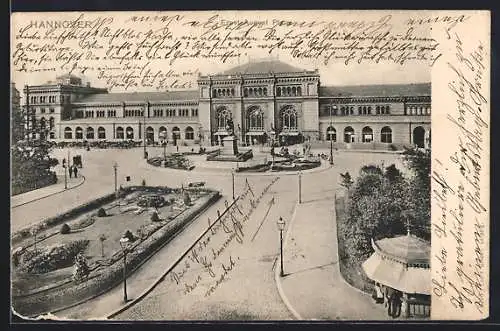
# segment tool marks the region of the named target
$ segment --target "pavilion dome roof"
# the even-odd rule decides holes
[[[376,241],[372,241],[372,245],[375,251],[362,265],[364,271],[367,276],[374,281],[406,293],[415,293],[427,295],[431,295],[431,286],[430,253],[430,243],[413,235],[409,234],[392,238],[386,238]]]
[[[390,238],[386,238],[376,241],[372,241],[372,245],[376,253],[395,260],[401,263],[412,265],[421,265],[422,267],[429,266],[430,260],[430,253],[431,247],[429,242],[410,234]]]
[[[232,68],[222,73],[224,75],[249,74],[276,73],[300,72],[304,72],[308,70],[298,68],[284,62],[274,59],[269,60],[251,61],[247,63]]]

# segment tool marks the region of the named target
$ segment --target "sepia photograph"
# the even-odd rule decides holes
[[[265,321],[286,320],[423,321],[433,319],[478,319],[488,317],[489,173],[489,11],[234,11],[164,12],[91,12],[15,13],[11,15],[11,197],[10,201],[11,313],[23,319],[145,321]]]

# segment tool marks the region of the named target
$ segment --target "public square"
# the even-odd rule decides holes
[[[205,161],[203,156],[189,156],[196,166],[191,172],[151,166],[144,160],[142,148],[129,149],[53,149],[54,156],[60,159],[68,155],[82,155],[83,166],[79,174],[86,180],[66,190],[62,187],[59,193],[48,187],[37,191],[40,197],[34,198],[35,192],[30,193],[33,202],[26,201],[12,208],[11,230],[16,231],[57,213],[61,213],[96,197],[111,193],[114,189],[114,163],[118,164],[117,173],[118,185],[141,185],[143,180],[149,185],[176,187],[186,186],[191,182],[204,181],[206,187],[220,191],[223,198],[210,207],[127,279],[129,296],[132,301],[123,312],[119,310],[124,307],[121,286],[82,304],[54,313],[58,318],[83,319],[101,319],[111,317],[117,320],[155,320],[212,319],[255,320],[301,319],[387,319],[384,308],[374,303],[371,297],[353,288],[342,279],[337,266],[337,245],[334,200],[335,192],[339,188],[340,174],[348,171],[355,177],[363,165],[371,164],[388,166],[394,162],[399,169],[403,168],[399,154],[386,152],[368,152],[334,151],[334,166],[324,160],[319,168],[301,172],[300,200],[299,204],[299,176],[297,172],[236,173],[234,177],[234,189],[236,197],[250,187],[253,195],[263,194],[242,229],[244,239],[240,243],[231,243],[220,259],[227,264],[231,260],[231,271],[209,296],[203,295],[210,284],[200,281],[197,290],[187,292],[167,276],[138,301],[134,302],[144,291],[148,290],[189,247],[217,216],[218,211],[224,210],[224,204],[232,199],[233,190],[232,171],[236,164],[229,162],[223,164]],[[286,276],[278,277],[280,245],[277,222],[281,216],[285,223],[283,261]],[[163,149],[147,147],[150,156],[161,155]],[[267,150],[255,148],[255,158],[265,157]],[[330,153],[326,148],[311,151],[315,153]],[[225,240],[217,233],[212,241]],[[57,175],[63,175],[62,168],[56,167]],[[192,268],[190,276],[196,275],[196,268]]]

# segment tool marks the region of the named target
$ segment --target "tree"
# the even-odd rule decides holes
[[[24,128],[25,122],[24,118],[20,108],[14,108],[13,106],[11,114],[11,146],[16,144],[24,139],[25,132]]]
[[[351,176],[349,172],[344,173],[346,174],[339,174],[341,175],[342,181],[340,185],[346,188],[346,189],[350,189],[350,188],[354,182],[353,181]]]
[[[101,234],[99,237],[99,239],[101,243],[101,256],[104,257],[104,241],[108,239],[107,238],[105,234]]]
[[[31,234],[34,238],[34,250],[36,253],[37,249],[36,245],[37,243],[37,236],[39,232],[43,230],[44,226],[42,223],[38,223],[31,227],[30,232]]]
[[[57,179],[55,172],[50,169],[58,164],[58,160],[54,158],[50,157],[50,151],[52,147],[49,142],[37,140],[30,140],[28,141],[20,141],[11,147],[12,176],[11,179],[13,194],[21,193],[44,186],[55,183]]]
[[[84,280],[89,279],[88,278],[90,271],[86,257],[85,257],[81,252],[76,255],[75,262],[75,268],[73,274],[73,280],[77,282],[80,282]]]
[[[186,191],[185,190],[184,197],[184,203],[186,206],[190,206],[191,204],[191,199],[188,192]]]

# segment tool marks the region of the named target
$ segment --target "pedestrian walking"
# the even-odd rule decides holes
[[[77,175],[78,171],[76,166],[73,166],[74,177],[77,178]]]
[[[72,178],[72,166],[68,166],[70,165],[66,166],[69,168],[67,169],[69,173],[69,177]],[[66,172],[66,169],[65,170]]]

